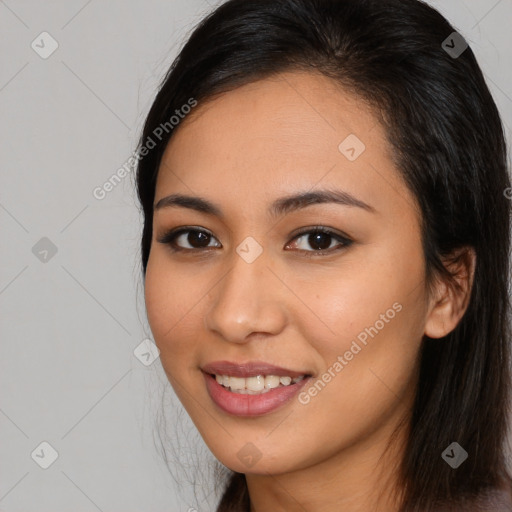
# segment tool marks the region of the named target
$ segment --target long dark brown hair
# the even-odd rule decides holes
[[[155,131],[192,98],[199,103],[248,83],[290,70],[318,71],[368,101],[378,115],[394,153],[397,167],[421,207],[423,248],[427,271],[426,282],[429,286],[436,275],[454,281],[442,261],[458,249],[470,246],[476,251],[476,267],[468,310],[457,327],[442,340],[423,339],[419,384],[412,414],[408,439],[399,474],[403,495],[401,512],[436,511],[445,505],[473,504],[476,497],[510,483],[505,454],[510,380],[510,223],[511,207],[506,145],[499,114],[471,48],[456,55],[442,43],[449,40],[448,48],[464,49],[463,42],[452,25],[440,13],[419,0],[230,0],[222,4],[200,22],[169,69],[147,117],[139,148],[152,139],[155,146],[140,158],[137,171],[137,188],[144,218],[141,249],[144,276],[151,247],[153,210],[156,178],[162,154],[175,129]],[[217,512],[249,510],[249,499],[244,474],[232,474]],[[442,452],[455,441],[468,452],[468,459],[455,470],[442,459]]]

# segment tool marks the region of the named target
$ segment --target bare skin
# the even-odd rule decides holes
[[[152,246],[146,274],[145,295],[149,322],[170,382],[211,451],[228,468],[246,474],[253,512],[277,511],[397,511],[396,471],[407,429],[401,430],[395,445],[386,452],[391,433],[410,412],[416,388],[418,353],[423,335],[440,338],[455,328],[466,308],[472,269],[461,270],[461,292],[456,292],[439,280],[432,295],[427,293],[419,214],[415,199],[396,170],[384,130],[366,104],[325,77],[307,73],[292,72],[249,84],[200,105],[180,126],[165,151],[156,185],[155,204],[168,195],[180,193],[204,198],[221,208],[222,217],[175,205],[155,210]],[[296,398],[271,413],[245,419],[222,411],[208,395],[201,367],[213,361],[262,361],[312,375],[313,383],[332,368],[340,355],[346,362],[320,391],[301,402]],[[344,191],[371,208],[331,203],[314,204],[272,218],[267,209],[276,198],[323,189]],[[173,241],[179,252],[158,240],[168,231],[185,225],[211,235],[204,244],[192,246],[187,232]],[[345,245],[333,236],[323,235],[324,254],[307,234],[294,234],[301,228],[326,227],[353,242]],[[337,146],[352,133],[367,147],[353,162]],[[249,264],[235,250],[249,236],[262,247],[262,253]],[[345,355],[359,335],[375,325],[378,332],[349,360]],[[251,467],[237,454],[248,442],[255,446],[261,458]]]

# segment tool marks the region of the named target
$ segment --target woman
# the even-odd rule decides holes
[[[142,257],[148,318],[168,379],[212,453],[232,472],[217,511],[374,511],[512,510],[505,450],[509,396],[510,307],[509,296],[510,205],[505,142],[499,115],[470,47],[436,10],[417,0],[228,0],[197,26],[166,76],[147,117],[140,145],[137,186],[144,217]]]

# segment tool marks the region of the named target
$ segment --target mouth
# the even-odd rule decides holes
[[[296,371],[261,362],[237,363],[223,361],[206,365],[201,368],[204,376],[208,392],[213,402],[225,412],[237,416],[255,416],[269,413],[291,401],[312,375],[310,372]]]

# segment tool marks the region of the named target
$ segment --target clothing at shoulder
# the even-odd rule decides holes
[[[494,489],[481,494],[477,499],[467,500],[464,502],[457,505],[444,506],[435,512],[512,512],[512,489],[508,488],[501,488],[499,489]]]
[[[501,512],[512,512],[512,489],[500,489],[494,491],[487,496],[482,499],[482,505],[479,501],[479,506],[482,511],[490,511]]]

